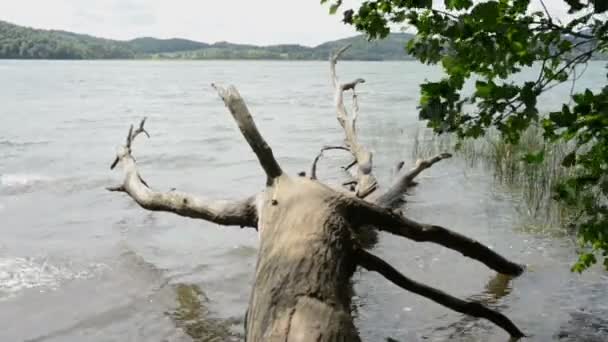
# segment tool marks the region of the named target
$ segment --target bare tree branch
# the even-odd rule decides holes
[[[355,192],[358,197],[363,198],[375,191],[378,185],[376,179],[372,173],[373,166],[372,153],[366,150],[364,146],[358,143],[355,126],[358,113],[358,106],[356,94],[354,96],[355,115],[349,120],[349,116],[344,103],[344,91],[349,90],[355,91],[356,85],[366,82],[360,78],[348,83],[340,84],[337,76],[336,67],[337,62],[340,57],[351,45],[347,45],[333,54],[330,59],[330,70],[334,92],[334,104],[336,109],[338,121],[344,130],[347,146],[352,152],[355,157],[358,167],[356,176],[357,180],[357,184]]]
[[[523,273],[524,268],[520,265],[510,261],[479,242],[463,235],[440,226],[420,223],[374,204],[352,197],[345,198],[344,209],[348,218],[362,226],[369,226],[419,242],[432,242],[459,252],[465,256],[476,260],[484,264],[488,267],[500,273],[517,276]]]
[[[355,160],[354,160],[350,163],[347,165],[343,167],[344,171],[348,171],[351,168],[357,164],[356,158]]]
[[[488,308],[480,303],[467,301],[452,296],[442,291],[418,282],[408,278],[382,259],[374,255],[359,248],[356,252],[359,265],[368,270],[373,271],[378,273],[396,285],[406,290],[420,295],[455,311],[472,316],[486,319],[492,322],[506,331],[514,338],[518,339],[526,336],[509,318],[499,312]]]
[[[123,185],[120,185],[116,186],[106,187],[106,191],[107,190],[111,192],[126,192],[126,191]]]
[[[346,151],[351,152],[349,148],[342,146],[326,146],[320,149],[320,151],[313,161],[311,168],[311,172],[310,179],[316,180],[317,178],[316,171],[318,162],[322,156],[324,151],[337,149]]]
[[[126,140],[126,144],[120,148],[113,166],[119,163],[123,166],[125,177],[122,185],[106,188],[110,191],[125,192],[142,207],[149,210],[170,212],[186,217],[202,219],[222,225],[233,225],[257,228],[258,215],[256,203],[259,199],[255,196],[239,201],[208,200],[188,194],[174,191],[168,192],[157,192],[150,189],[139,174],[135,160],[132,155],[132,144],[136,136],[141,133],[148,135],[143,126],[145,118],[137,130],[133,131],[133,126],[131,126]]]
[[[451,153],[443,153],[426,160],[418,160],[415,167],[409,171],[399,175],[390,187],[385,190],[382,194],[375,198],[374,203],[382,207],[390,208],[401,202],[402,195],[406,192],[408,188],[416,184],[414,180],[422,171],[430,167],[440,161],[452,157]]]
[[[139,134],[144,133],[149,138],[150,136],[144,127],[145,123],[147,119],[145,116],[140,122],[139,126],[137,130],[133,131],[133,125],[130,126],[126,139],[125,145],[119,150],[115,159],[111,165],[110,170],[114,169],[123,156],[130,156],[132,151],[132,144],[135,139]],[[146,186],[145,182],[143,182]]]
[[[259,132],[255,123],[242,97],[234,86],[230,86],[226,89],[212,84],[236,121],[241,132],[256,155],[267,176],[267,184],[272,184],[273,180],[284,174],[273,154],[271,149]]]
[[[553,19],[550,13],[543,0],[540,0],[540,2],[543,8],[546,15],[547,15],[547,20],[548,18],[550,24],[551,23],[553,22]]]
[[[397,175],[402,169],[405,163],[404,161],[400,161],[396,164],[395,168],[394,175]]]
[[[355,88],[358,84],[363,83],[365,83],[365,80],[361,78],[358,78],[350,82],[342,84],[340,87],[341,87],[342,91],[353,90],[355,90]]]

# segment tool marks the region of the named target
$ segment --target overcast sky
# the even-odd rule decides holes
[[[328,6],[320,6],[320,0],[16,0],[0,0],[0,19],[22,25],[38,28],[59,29],[114,39],[130,39],[143,36],[152,36],[162,38],[180,37],[207,42],[225,41],[256,44],[298,43],[305,45],[315,45],[323,42],[356,34],[352,28],[341,23],[341,15],[328,16]],[[554,16],[564,18],[567,12],[563,0],[544,0]],[[346,6],[362,2],[361,0],[345,0]],[[538,9],[538,0],[532,0]]]

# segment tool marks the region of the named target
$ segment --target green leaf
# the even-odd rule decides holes
[[[446,8],[449,9],[459,10],[466,9],[470,8],[473,4],[474,3],[470,0],[445,0],[444,3]]]
[[[608,195],[608,179],[605,179],[601,182],[600,187],[600,188],[604,195]]]
[[[529,164],[541,164],[544,160],[545,151],[544,150],[536,153],[529,153],[525,155],[522,159],[524,161]]]
[[[475,95],[482,98],[488,98],[491,96],[494,85],[487,82],[480,81],[476,81],[476,90]]]
[[[497,20],[500,16],[498,5],[497,1],[488,1],[479,4],[475,6],[471,12],[471,16],[478,20],[480,25],[483,29],[492,30],[497,26]]]
[[[565,104],[564,104],[561,111],[557,112],[553,112],[549,114],[549,119],[555,123],[559,127],[568,127],[576,121],[577,116],[575,113],[571,112],[569,107]]]
[[[594,6],[594,12],[597,13],[602,13],[608,10],[608,1],[604,0],[593,0]]]
[[[573,151],[565,156],[562,161],[561,165],[565,167],[570,167],[576,164],[576,151]]]
[[[332,15],[336,13],[341,4],[341,1],[339,1],[336,3],[331,5],[329,9],[329,13]]]
[[[446,74],[440,81],[424,82],[421,86],[419,118],[437,133],[452,132],[460,139],[481,136],[490,128],[498,129],[505,144],[514,148],[510,157],[523,155],[522,160],[533,165],[543,162],[546,153],[565,146],[579,152],[568,153],[555,168],[555,174],[560,176],[554,189],[554,197],[564,212],[576,214],[572,224],[581,243],[582,257],[572,269],[582,271],[597,261],[593,255],[608,255],[608,204],[597,199],[608,194],[608,82],[594,84],[594,91],[586,90],[570,97],[556,98],[552,104],[562,108],[550,113],[539,113],[539,96],[552,87],[571,78],[576,67],[587,62],[586,49],[575,50],[573,46],[586,38],[570,38],[564,33],[573,32],[593,36],[593,46],[599,49],[591,58],[608,51],[608,22],[596,16],[608,10],[608,0],[564,0],[573,14],[567,24],[549,20],[544,12],[534,12],[530,0],[442,0],[446,12],[428,11],[434,3],[430,0],[364,0],[356,11],[351,11],[346,21],[371,38],[387,37],[391,27],[410,25],[416,34],[407,44],[407,52],[421,62],[428,64],[441,64]],[[516,149],[529,143],[527,129],[540,123],[543,140],[526,149]],[[542,74],[522,73],[523,69],[531,66],[543,60]],[[472,83],[476,86],[472,89],[466,86]]]
[[[580,273],[588,268],[597,262],[595,255],[591,253],[584,253],[579,256],[579,259],[572,269],[574,271]]]
[[[562,40],[559,44],[558,49],[563,52],[568,51],[572,48],[572,43],[568,40]]]

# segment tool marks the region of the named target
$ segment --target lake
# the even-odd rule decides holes
[[[235,84],[247,101],[261,131],[286,171],[293,174],[308,168],[322,145],[342,143],[343,136],[333,111],[328,62],[204,61],[0,61],[0,341],[191,341],[194,320],[210,331],[227,328],[238,336],[247,304],[256,260],[257,231],[219,226],[170,214],[144,211],[125,195],[104,190],[121,182],[121,172],[108,169],[118,146],[123,143],[130,124],[147,115],[150,139],[139,138],[133,149],[143,176],[153,189],[186,191],[214,198],[237,198],[251,195],[264,187],[263,172],[210,83]],[[569,337],[567,331],[592,326],[596,316],[608,313],[608,275],[597,267],[579,276],[568,270],[577,253],[572,239],[538,235],[519,229],[517,198],[495,186],[491,173],[472,167],[455,157],[435,165],[420,176],[420,185],[408,196],[407,215],[418,220],[442,225],[477,239],[511,259],[529,265],[526,273],[512,281],[499,277],[480,264],[433,244],[419,244],[383,234],[375,252],[408,276],[463,298],[480,300],[506,314],[537,342]],[[359,135],[373,153],[380,184],[389,183],[397,160],[411,166],[414,137],[419,128],[416,108],[420,81],[441,78],[440,70],[413,62],[341,62],[337,68],[344,81],[363,76],[367,81],[360,89]],[[389,337],[402,341],[508,341],[507,334],[486,321],[466,317],[404,291],[374,273],[356,273],[355,321],[365,341],[382,341]],[[338,167],[350,161],[343,154],[329,152],[321,162],[319,177],[329,183],[342,180]],[[593,62],[576,86],[596,88],[605,83],[604,62]],[[547,110],[560,105],[571,91],[568,83],[543,96],[542,107]]]

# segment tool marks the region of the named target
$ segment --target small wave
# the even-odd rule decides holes
[[[34,145],[40,145],[47,144],[50,142],[48,141],[28,141],[20,142],[9,140],[4,140],[0,139],[0,146],[11,147],[24,147]]]
[[[7,187],[25,187],[29,186],[43,182],[48,182],[52,178],[46,176],[34,174],[2,174],[0,177],[0,185]]]
[[[25,289],[38,288],[49,290],[56,290],[63,282],[71,280],[91,278],[108,267],[103,264],[91,264],[85,267],[75,268],[69,264],[63,265],[50,263],[47,259],[25,258],[5,258],[0,258],[0,301],[13,297]]]

